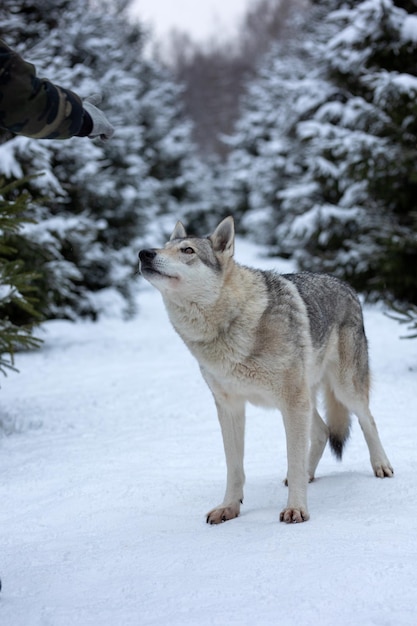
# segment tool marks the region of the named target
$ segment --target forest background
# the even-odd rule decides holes
[[[239,232],[265,246],[265,254],[291,258],[299,269],[330,272],[346,279],[368,298],[390,301],[414,328],[417,297],[417,1],[253,0],[236,40],[196,43],[183,33],[175,32],[163,50],[151,46],[152,36],[145,25],[132,19],[129,0],[3,0],[0,9],[0,37],[35,65],[39,73],[85,97],[98,92],[102,97],[101,107],[117,129],[113,139],[105,144],[81,139],[65,141],[38,141],[0,133],[0,369],[12,368],[15,349],[37,345],[33,330],[42,319],[98,317],[110,307],[126,317],[134,313],[138,249],[163,242],[178,218],[195,232],[207,232],[220,218],[233,213]]]

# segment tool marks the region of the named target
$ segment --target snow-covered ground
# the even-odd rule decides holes
[[[282,480],[286,472],[285,440],[279,413],[248,408],[245,503],[240,518],[219,526],[206,526],[204,514],[223,497],[225,474],[222,443],[213,402],[194,361],[169,324],[159,294],[144,282],[138,282],[139,314],[133,321],[106,319],[96,323],[49,322],[43,328],[44,346],[37,352],[18,355],[19,374],[10,374],[0,389],[0,417],[9,435],[0,438],[0,575],[3,585],[0,597],[1,626],[277,625],[355,625],[396,626],[417,624],[417,488],[414,473],[417,463],[417,341],[398,339],[402,329],[377,307],[366,307],[365,317],[374,376],[372,406],[384,445],[396,471],[394,479],[374,479],[366,447],[356,419],[341,465],[326,451],[318,470],[318,480],[309,487],[310,522],[299,525],[279,524],[278,515],[287,498]],[[273,262],[257,258],[255,247],[239,240],[236,258],[247,264],[272,267]]]

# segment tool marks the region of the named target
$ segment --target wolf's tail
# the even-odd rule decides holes
[[[332,451],[337,459],[341,460],[345,443],[349,437],[350,431],[350,415],[348,409],[336,397],[332,389],[329,385],[326,385],[325,392],[326,420],[329,430],[329,443]]]

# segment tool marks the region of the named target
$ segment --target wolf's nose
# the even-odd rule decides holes
[[[143,261],[148,261],[153,259],[156,255],[156,251],[153,249],[146,249],[139,251],[138,255],[140,260]]]

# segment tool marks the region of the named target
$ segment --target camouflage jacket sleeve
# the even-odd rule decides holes
[[[26,62],[0,39],[0,126],[14,133],[40,139],[65,139],[82,133],[84,118],[84,112],[81,100],[75,93],[56,85],[45,79],[37,78],[35,66]]]

